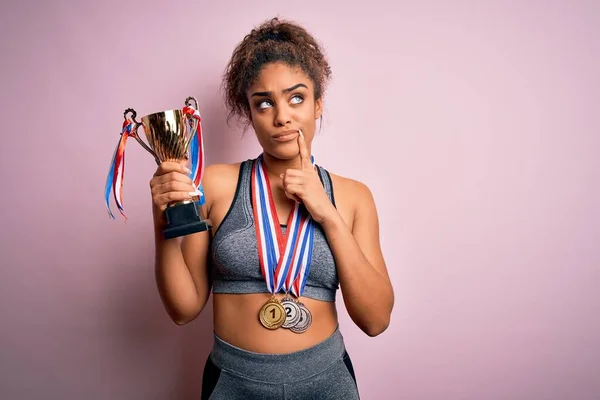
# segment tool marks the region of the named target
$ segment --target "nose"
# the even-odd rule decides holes
[[[275,126],[284,126],[291,123],[292,121],[291,122],[292,113],[290,107],[286,105],[281,105],[283,106],[278,106],[276,109],[275,118],[274,122]]]

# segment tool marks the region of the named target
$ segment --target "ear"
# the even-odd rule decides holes
[[[315,120],[319,119],[321,117],[322,113],[322,108],[323,104],[322,97],[321,97],[315,101]]]

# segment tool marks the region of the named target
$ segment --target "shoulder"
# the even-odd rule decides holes
[[[211,164],[206,167],[201,182],[204,188],[208,206],[209,206],[220,199],[229,196],[236,189],[241,163],[242,162],[237,163],[225,164]]]
[[[356,216],[357,212],[366,208],[374,208],[374,198],[370,187],[365,183],[358,180],[332,173],[333,172],[328,171],[332,181],[337,206],[343,207],[351,211],[354,216]]]
[[[347,223],[355,238],[362,238],[361,242],[375,239],[379,237],[379,219],[378,212],[373,194],[369,186],[363,182],[353,179],[333,174],[330,173],[335,191],[337,209],[342,215]]]
[[[357,180],[332,173],[328,171],[337,195],[341,196],[360,201],[372,199],[372,193],[368,185],[358,180]]]
[[[203,180],[210,181],[217,181],[224,178],[233,177],[237,178],[241,162],[236,163],[228,164],[213,164],[209,165],[205,168]]]

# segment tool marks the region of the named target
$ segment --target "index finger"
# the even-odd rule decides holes
[[[302,169],[306,170],[308,169],[312,169],[312,163],[310,159],[310,155],[309,155],[305,139],[301,129],[299,129],[298,143],[300,152],[300,157]]]

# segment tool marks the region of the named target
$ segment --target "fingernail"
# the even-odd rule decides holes
[[[280,175],[280,179],[281,177],[283,180],[284,176],[284,173],[281,173]]]
[[[303,133],[301,129],[299,129],[299,135],[303,140],[304,138]]]
[[[184,171],[188,174],[192,173],[191,172],[191,170],[189,168],[185,167],[184,166]]]

